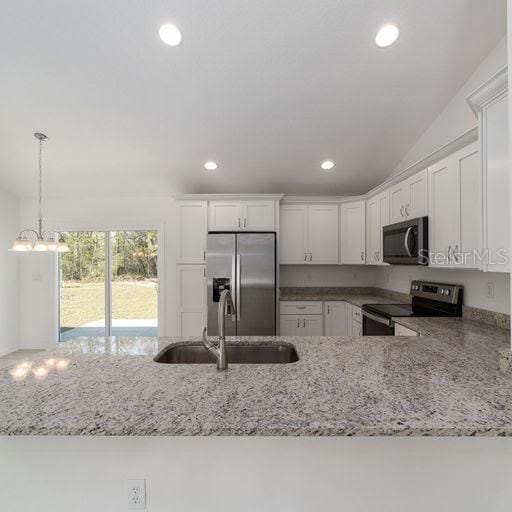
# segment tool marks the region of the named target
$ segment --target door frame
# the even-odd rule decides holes
[[[165,305],[166,301],[165,292],[166,288],[165,283],[165,222],[156,222],[145,224],[109,224],[109,226],[93,224],[58,224],[53,228],[59,232],[87,231],[96,232],[135,231],[148,231],[153,230],[157,231],[158,243],[157,269],[158,279],[157,308],[158,314],[157,325],[158,323],[157,332],[158,337],[164,337],[166,332],[165,315]],[[53,300],[54,304],[53,335],[55,343],[60,343],[60,287],[59,256],[57,252],[54,256],[54,267],[55,271],[54,288],[54,295]],[[109,328],[110,320],[110,302],[109,297],[106,293],[105,316],[106,328]],[[110,275],[111,263],[110,258],[107,258],[105,272],[110,271],[105,275]],[[110,244],[110,237],[106,237],[106,244]],[[105,247],[106,253],[110,256],[110,251]],[[111,287],[111,283],[107,286]]]

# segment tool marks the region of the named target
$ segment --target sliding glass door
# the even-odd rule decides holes
[[[64,341],[80,336],[97,336],[114,335],[137,336],[156,336],[158,323],[158,290],[157,257],[158,253],[157,232],[152,230],[142,231],[86,231],[68,232],[63,235],[71,250],[59,256],[59,340]]]

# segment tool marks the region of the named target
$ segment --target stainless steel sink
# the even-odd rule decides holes
[[[298,361],[299,357],[295,348],[293,345],[281,343],[258,343],[260,344],[249,345],[227,344],[227,357],[229,364],[280,364],[293,363]],[[154,359],[155,362],[167,364],[215,364],[216,361],[213,355],[207,350],[203,344],[194,342],[185,344],[175,344],[165,347]]]

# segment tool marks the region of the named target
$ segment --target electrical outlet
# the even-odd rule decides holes
[[[132,510],[135,509],[143,510],[146,509],[146,481],[143,479],[129,479],[127,489],[127,501],[128,509]]]
[[[487,298],[494,298],[494,282],[488,282],[487,285],[487,295],[486,293]]]

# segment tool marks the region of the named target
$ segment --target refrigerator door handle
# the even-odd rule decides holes
[[[241,258],[239,253],[236,259],[237,259],[236,264],[236,317],[239,322],[241,319],[241,286]]]
[[[235,313],[238,309],[238,296],[236,292],[235,293],[236,273],[236,260],[234,254],[232,257],[232,267],[231,286],[230,286],[232,297],[234,303],[235,309]],[[235,322],[236,320],[236,314],[234,314],[232,316],[232,321]]]

